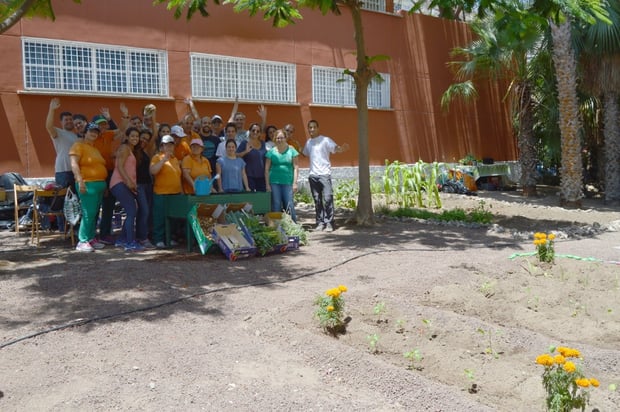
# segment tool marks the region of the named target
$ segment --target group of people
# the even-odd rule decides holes
[[[52,98],[45,125],[56,149],[55,180],[58,186],[75,188],[82,204],[82,220],[79,227],[76,251],[89,252],[114,244],[130,251],[173,246],[177,243],[165,244],[165,204],[167,195],[194,194],[196,180],[215,177],[212,192],[229,193],[248,191],[262,191],[271,192],[271,211],[287,211],[296,222],[293,194],[297,190],[299,154],[303,154],[310,159],[309,185],[315,202],[317,230],[333,231],[333,200],[329,154],[348,150],[348,145],[339,146],[330,138],[320,135],[318,122],[312,119],[308,124],[309,138],[303,149],[294,137],[294,126],[290,124],[281,129],[266,124],[267,110],[261,105],[257,112],[261,121],[244,129],[246,118],[235,103],[229,120],[225,125],[220,115],[200,117],[191,99],[186,100],[190,111],[177,124],[157,123],[157,108],[151,104],[144,107],[142,116],[131,116],[125,104],[120,104],[121,118],[117,125],[106,107],[90,120],[84,115],[62,111],[59,116],[61,127],[54,126],[57,111],[60,107],[60,99]],[[117,200],[127,214],[118,239],[112,238],[112,218]],[[99,236],[96,227],[100,209]]]

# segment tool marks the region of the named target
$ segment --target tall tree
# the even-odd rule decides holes
[[[369,84],[378,73],[370,66],[374,61],[387,58],[383,56],[368,56],[365,49],[364,32],[361,14],[362,0],[300,0],[294,3],[287,0],[227,0],[223,3],[233,4],[236,11],[248,11],[252,17],[258,13],[263,13],[264,19],[272,20],[274,27],[284,27],[301,18],[300,8],[318,9],[322,14],[333,13],[340,16],[340,7],[346,7],[350,10],[353,21],[357,66],[355,71],[345,70],[345,73],[352,76],[356,85],[355,94],[355,100],[358,111],[358,173],[359,193],[355,216],[356,223],[360,225],[369,225],[375,222],[371,196],[370,183],[368,128],[368,111],[367,96]],[[174,9],[175,18],[181,17],[185,13],[188,20],[198,11],[202,16],[208,16],[207,7],[208,0],[155,0],[155,3],[166,3],[169,9]],[[219,0],[213,1],[219,4]]]

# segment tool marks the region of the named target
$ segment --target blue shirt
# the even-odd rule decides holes
[[[246,164],[242,158],[231,159],[225,156],[219,158],[217,161],[221,168],[221,186],[224,192],[240,192],[244,191],[244,188],[242,176],[242,172]]]

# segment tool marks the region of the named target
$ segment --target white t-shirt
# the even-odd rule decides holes
[[[332,139],[326,136],[320,135],[316,137],[308,139],[302,153],[310,159],[310,169],[309,174],[314,176],[331,175],[330,153],[335,153],[338,146]]]
[[[75,133],[59,128],[55,128],[57,132],[57,136],[52,140],[56,153],[55,166],[55,172],[66,172],[72,170],[70,160],[69,151],[73,144],[77,141],[78,137]]]

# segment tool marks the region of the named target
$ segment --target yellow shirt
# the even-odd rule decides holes
[[[69,155],[77,157],[81,175],[83,180],[86,182],[93,181],[105,181],[107,177],[108,173],[105,160],[96,147],[82,141],[78,141],[70,147]]]
[[[200,176],[206,176],[210,179],[212,172],[209,160],[202,156],[198,160],[194,159],[190,154],[183,159],[182,165],[182,169],[190,169],[190,176],[195,179]],[[194,187],[190,186],[188,182],[183,178],[183,189],[186,194],[194,194]]]
[[[181,169],[178,161],[175,157],[171,157],[168,161],[165,162],[159,172],[154,176],[154,181],[153,192],[156,194],[178,194],[182,192],[181,181]],[[154,155],[151,161],[151,165],[159,163],[163,156],[162,152]]]

